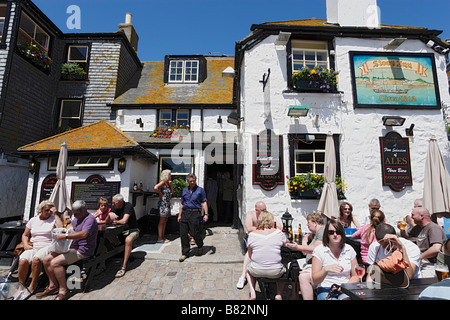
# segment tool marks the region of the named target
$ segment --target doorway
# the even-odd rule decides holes
[[[234,217],[234,203],[236,200],[235,190],[233,180],[234,174],[233,169],[233,165],[225,164],[211,164],[205,166],[205,182],[204,184],[208,202],[209,221],[212,222],[223,225],[232,225]]]

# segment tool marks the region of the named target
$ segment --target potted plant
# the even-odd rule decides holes
[[[164,138],[178,137],[187,135],[191,132],[189,126],[190,125],[179,125],[177,126],[173,120],[171,123],[164,122],[164,126],[159,126],[152,132],[151,137]]]
[[[75,63],[65,63],[61,65],[61,78],[64,80],[74,81],[79,80],[85,80],[86,74],[86,73],[83,68],[81,68],[79,64]]]
[[[17,48],[18,52],[26,59],[38,67],[46,71],[50,69],[51,64],[53,63],[52,59],[48,55],[48,50],[40,47],[33,39],[29,39],[31,40],[24,43],[18,43]]]
[[[299,196],[309,198],[315,198],[319,199],[322,193],[325,181],[324,176],[320,174],[316,174],[309,172],[306,174],[290,177],[286,177],[288,180],[288,186],[291,196],[295,197]],[[345,198],[344,194],[344,190],[347,188],[345,184],[343,179],[337,174],[336,177],[335,182],[338,196],[339,200]]]
[[[180,198],[183,190],[184,189],[188,186],[188,184],[184,179],[180,178],[177,178],[172,181],[174,192],[174,193],[173,197],[178,198]]]
[[[337,87],[337,78],[338,72],[331,69],[325,68],[322,66],[316,66],[312,69],[308,68],[310,67],[305,67],[295,72],[292,76],[293,83],[295,89],[303,91],[335,92]]]

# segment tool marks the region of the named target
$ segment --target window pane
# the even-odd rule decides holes
[[[323,152],[316,152],[316,157],[315,161],[318,162],[325,162],[325,153]]]
[[[68,60],[71,61],[83,61],[83,62],[87,61],[88,46],[70,46],[69,49],[69,55]]]
[[[310,60],[315,61],[316,59],[315,52],[307,51],[305,53],[305,60]]]
[[[304,52],[302,51],[296,51],[298,50],[294,51],[293,55],[293,59],[298,60],[304,60],[304,55],[303,57]]]
[[[324,172],[324,165],[322,164],[316,164],[316,173],[318,173],[323,174]]]
[[[188,120],[177,120],[177,126],[186,126],[190,123],[189,122]]]
[[[79,117],[80,115],[80,111],[81,101],[76,100],[72,101],[68,100],[66,100],[62,102],[61,118],[62,117]]]
[[[180,110],[178,111],[177,112],[177,119],[188,119],[189,112],[187,111],[183,111],[185,110],[181,111]]]
[[[160,160],[164,162],[164,166],[168,167],[172,172],[172,175],[177,174],[187,174],[192,172],[192,158],[190,157],[181,157],[177,158],[165,157]]]
[[[60,119],[60,122],[59,127],[62,128],[72,128],[72,129],[76,128],[81,127],[81,120],[79,119],[73,119],[68,118],[64,119]]]
[[[297,164],[296,167],[296,174],[307,173],[312,171],[313,169],[313,165],[311,164]]]
[[[309,153],[297,152],[296,157],[296,161],[299,162],[313,162],[313,153]]]
[[[327,53],[323,52],[317,52],[317,61],[322,61],[326,62],[328,58],[328,57]]]
[[[36,32],[34,38],[36,41],[38,43],[45,49],[47,50],[49,45],[49,37],[40,27],[36,26]]]
[[[34,37],[35,29],[35,24],[24,14],[22,14],[20,22],[20,28],[27,33],[30,37]],[[28,40],[29,42],[29,39]]]

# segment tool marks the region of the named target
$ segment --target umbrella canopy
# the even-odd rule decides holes
[[[58,159],[57,167],[56,169],[57,181],[50,197],[49,200],[53,202],[58,212],[64,212],[67,208],[71,209],[71,205],[69,199],[66,183],[65,181],[67,168],[68,157],[67,144],[64,142],[61,147]]]
[[[423,200],[425,208],[429,210],[430,214],[444,212],[450,212],[450,188],[449,175],[447,170],[435,136],[433,135],[430,139],[428,151],[425,166],[424,183]]]
[[[328,132],[326,139],[325,151],[324,184],[317,211],[323,214],[329,218],[335,218],[339,217],[339,207],[336,184],[335,182],[336,176],[336,159],[334,143],[332,132]]]

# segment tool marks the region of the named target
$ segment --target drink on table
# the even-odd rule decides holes
[[[447,265],[440,263],[436,263],[435,268],[435,272],[439,282],[440,281],[449,277],[449,269]]]
[[[404,221],[400,221],[399,224],[400,231],[401,230],[405,230],[407,225],[408,224]]]

